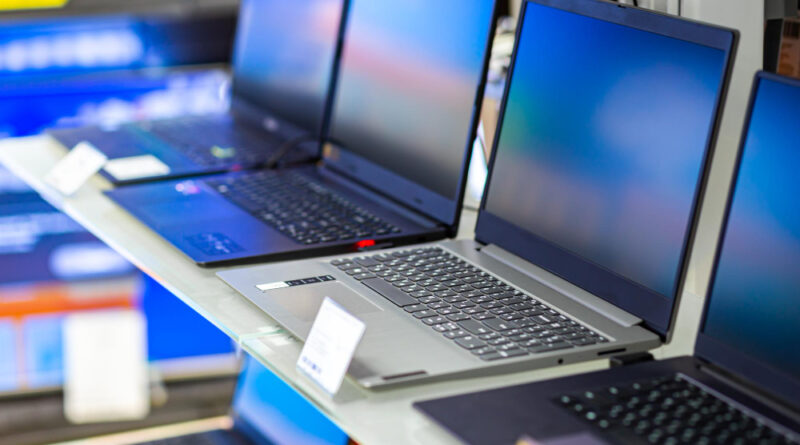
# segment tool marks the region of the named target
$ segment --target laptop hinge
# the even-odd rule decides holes
[[[609,319],[625,327],[632,327],[642,323],[642,319],[594,295],[543,269],[538,267],[523,259],[494,244],[490,244],[481,249],[481,252],[554,290],[576,302],[589,308],[603,315]]]
[[[443,223],[432,219],[418,212],[384,196],[359,184],[348,176],[339,172],[334,168],[328,167],[323,161],[318,169],[320,174],[353,192],[358,194],[387,208],[399,214],[424,227],[444,227]]]
[[[647,352],[637,352],[634,353],[617,356],[610,358],[610,366],[613,367],[626,366],[638,363],[653,361],[654,357],[651,353]]]
[[[742,379],[724,369],[707,362],[703,361],[698,367],[700,371],[707,374],[740,392],[772,409],[797,423],[800,423],[800,415],[798,415],[794,408],[788,405],[783,401],[761,390],[753,384]]]

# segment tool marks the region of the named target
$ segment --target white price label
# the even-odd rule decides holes
[[[366,326],[363,322],[350,314],[338,304],[330,298],[326,297],[320,308],[298,360],[297,367],[321,386],[329,394],[334,395],[339,389],[358,345],[365,331]]]
[[[100,170],[106,163],[107,157],[88,142],[81,142],[74,147],[71,151],[52,168],[45,178],[46,182],[57,189],[61,193],[68,196],[74,194],[89,178]]]
[[[108,161],[104,168],[105,171],[119,181],[133,180],[166,175],[170,172],[170,168],[155,156],[149,155],[144,155],[113,159]]]

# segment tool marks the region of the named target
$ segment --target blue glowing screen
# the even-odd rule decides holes
[[[234,91],[236,95],[256,104],[265,107],[272,112],[309,131],[318,131],[321,127],[330,84],[335,50],[344,0],[244,0],[241,5],[234,58]]]
[[[470,128],[477,87],[480,83],[493,11],[493,1],[429,0],[355,0],[351,3],[330,132],[330,140],[360,156],[451,200],[457,195]]]
[[[234,413],[261,436],[258,441],[277,445],[290,444],[323,445],[344,445],[348,443],[348,436],[318,410],[295,391],[253,358],[248,358],[240,378],[234,401]]]
[[[717,98],[725,71],[725,51],[531,3],[528,4],[486,201],[486,210],[502,219],[581,258],[670,298],[676,288],[682,250],[689,229],[694,199],[715,114]]]
[[[735,188],[725,235],[722,244],[713,287],[709,293],[709,306],[703,332],[708,335],[796,379],[800,372],[800,285],[800,207],[798,203],[800,152],[797,145],[798,109],[800,102],[800,88],[762,79],[759,86],[743,151],[737,184]]]

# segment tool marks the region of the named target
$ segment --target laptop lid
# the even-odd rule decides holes
[[[232,91],[234,104],[243,102],[274,119],[265,125],[272,131],[275,126],[288,123],[300,130],[317,135],[321,134],[334,73],[334,65],[345,0],[241,0],[240,10],[233,59]]]
[[[643,319],[646,326],[663,337],[668,333],[696,223],[698,204],[703,191],[736,39],[736,32],[606,2],[590,0],[533,0],[524,5],[490,167],[490,173],[475,232],[479,242],[495,244]]]
[[[738,162],[738,179],[734,175],[725,219],[718,246],[703,318],[696,344],[696,355],[746,379],[800,411],[800,280],[800,208],[797,197],[800,184],[797,168],[800,164],[800,151],[797,146],[798,108],[800,101],[800,81],[759,72],[755,79]]]
[[[494,26],[494,0],[403,0],[353,0],[350,4],[327,140],[323,154],[327,165],[417,211],[452,227],[457,226],[473,141],[475,137]]]
[[[243,369],[240,375],[234,397],[232,410],[236,429],[258,444],[273,445],[292,444],[327,445],[348,444],[349,440],[347,435],[305,399],[256,360],[246,356]]]

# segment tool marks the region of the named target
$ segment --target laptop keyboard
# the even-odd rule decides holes
[[[208,181],[207,183],[228,199],[282,233],[300,243],[308,245],[331,242],[366,239],[400,232],[399,228],[385,221],[305,176],[290,170],[257,172],[220,181]]]
[[[208,167],[235,164],[254,165],[265,161],[268,155],[282,143],[278,138],[267,133],[222,117],[216,117],[160,120],[148,123],[146,129],[166,142],[196,163]]]
[[[678,375],[638,381],[623,385],[608,386],[582,392],[563,395],[555,401],[584,420],[607,432],[619,442],[674,445],[681,444],[785,444],[792,443],[789,439],[733,406],[709,393]]]
[[[331,264],[405,310],[408,314],[481,359],[488,361],[542,353],[608,342],[605,337],[556,311],[539,301],[439,248],[429,247],[354,258],[332,260]]]

